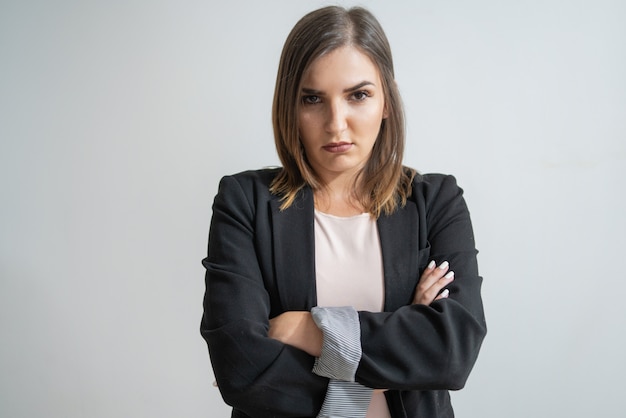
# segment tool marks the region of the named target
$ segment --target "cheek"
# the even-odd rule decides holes
[[[320,128],[320,121],[316,118],[314,114],[308,113],[304,113],[299,116],[299,133],[302,138],[311,138],[315,137]]]
[[[300,139],[300,141],[306,152],[310,148],[316,137],[315,130],[313,127],[314,125],[310,117],[304,115],[299,117],[299,127],[298,131]]]
[[[363,134],[376,137],[381,127],[384,116],[382,108],[372,108],[365,112],[360,113],[358,117],[355,121],[355,127]]]

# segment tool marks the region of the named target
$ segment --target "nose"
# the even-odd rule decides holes
[[[328,133],[337,135],[347,129],[347,110],[344,104],[338,101],[334,101],[328,104],[325,128]]]

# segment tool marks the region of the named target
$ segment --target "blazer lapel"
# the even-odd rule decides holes
[[[378,220],[378,227],[382,250],[385,287],[385,296],[384,311],[392,311],[410,303],[418,278],[418,233],[419,223],[416,204],[409,200],[404,207],[398,209],[391,215],[381,215]]]
[[[312,191],[308,188],[304,188],[290,208],[280,211],[280,202],[277,198],[270,201],[273,233],[273,248],[277,289],[283,310],[309,310],[317,304],[315,279],[314,229],[314,209]],[[418,240],[419,220],[415,203],[409,200],[404,207],[400,208],[391,215],[381,215],[377,221],[382,250],[385,287],[385,311],[392,311],[410,303],[419,277]]]
[[[282,211],[280,209],[280,202],[277,198],[270,201],[272,218],[274,262],[276,278],[276,283],[282,307],[285,311],[296,310],[309,310],[316,305],[315,265],[314,252],[314,208],[312,192],[309,188],[304,188],[290,207]]]

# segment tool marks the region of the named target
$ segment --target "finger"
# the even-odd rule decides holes
[[[444,289],[437,297],[435,300],[439,300],[444,299],[449,297],[449,289]]]
[[[425,271],[423,275],[426,279],[427,281],[434,282],[438,280],[448,272],[450,267],[448,262],[447,261],[443,261],[437,268],[433,268],[433,269],[429,271]]]
[[[448,261],[444,261],[439,265],[438,270],[440,270],[441,272],[445,272],[449,269],[449,265]]]
[[[436,265],[436,262],[433,260],[431,260],[427,266],[426,269],[428,271],[433,270]]]
[[[448,270],[449,269],[449,265],[448,261],[443,261],[435,270],[436,263],[433,259],[427,266],[423,273],[423,275],[432,274],[430,273],[437,272],[444,272]]]

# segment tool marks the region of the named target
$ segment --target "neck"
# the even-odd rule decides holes
[[[365,211],[360,199],[360,194],[358,188],[354,181],[354,176],[337,176],[325,182],[323,187],[314,191],[315,208],[319,211],[337,216],[351,216],[363,213]]]

